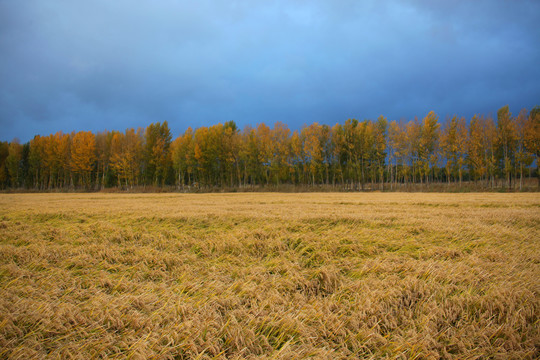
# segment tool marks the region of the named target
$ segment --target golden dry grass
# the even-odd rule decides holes
[[[421,194],[406,193],[260,194],[136,194],[40,194],[0,195],[0,358],[115,358],[236,359],[251,358],[278,359],[309,358],[474,359],[478,358],[529,359],[540,357],[540,194]]]

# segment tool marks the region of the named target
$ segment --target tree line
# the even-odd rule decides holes
[[[304,186],[332,185],[355,190],[377,189],[384,190],[400,188],[404,185],[444,183],[460,186],[466,181],[489,187],[522,188],[524,177],[535,177],[540,181],[538,166],[540,158],[540,106],[528,112],[525,108],[514,117],[505,105],[498,110],[496,119],[490,116],[476,115],[469,120],[456,115],[441,122],[435,112],[429,112],[424,118],[407,121],[389,121],[383,115],[374,120],[349,119],[332,127],[315,123],[303,126],[299,131],[291,131],[286,124],[277,121],[272,128],[263,123],[240,130],[233,121],[195,129],[190,128],[173,140],[167,122],[152,124],[145,128],[97,132],[82,131],[66,134],[60,132],[46,136],[36,135],[29,143],[22,144],[18,141],[0,142],[0,188],[45,190],[56,189],[74,189],[97,190],[111,187],[130,188],[143,186],[170,187],[186,190],[216,188],[241,188],[257,186],[290,184]]]

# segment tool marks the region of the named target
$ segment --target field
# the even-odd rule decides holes
[[[27,359],[35,358],[228,359],[260,358],[301,359],[389,358],[394,359],[531,359],[540,357],[540,193],[502,194],[338,193],[274,194],[0,194],[0,358]]]

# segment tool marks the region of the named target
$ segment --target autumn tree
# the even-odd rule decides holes
[[[501,169],[502,167],[506,180],[506,186],[511,188],[511,177],[516,136],[515,131],[515,125],[512,119],[512,114],[510,113],[508,105],[507,105],[498,110],[497,115],[498,122],[497,123],[497,142],[499,153],[499,157],[502,162]]]
[[[303,127],[300,135],[303,140],[303,151],[309,164],[309,172],[311,179],[311,184],[315,186],[316,178],[322,166],[323,154],[322,148],[320,140],[321,127],[318,123],[314,123],[310,125]]]
[[[144,168],[147,181],[151,183],[155,186],[159,185],[163,186],[167,179],[171,165],[170,146],[172,137],[166,120],[162,124],[158,122],[150,124],[145,130],[144,161],[145,166]]]
[[[533,155],[529,152],[527,150],[525,145],[526,141],[526,136],[528,116],[528,112],[526,109],[522,109],[519,114],[515,121],[515,134],[516,140],[515,159],[516,165],[515,169],[517,172],[519,168],[519,189],[521,190],[523,186],[523,173],[525,168],[531,165],[534,159]]]
[[[241,136],[240,147],[240,160],[242,164],[243,184],[245,187],[247,184],[252,185],[259,182],[261,174],[261,165],[259,159],[260,158],[259,151],[259,147],[257,137],[256,130],[250,126],[246,126]]]
[[[496,152],[497,140],[498,136],[497,129],[494,119],[490,116],[488,116],[483,123],[484,142],[486,151],[486,160],[488,171],[488,175],[492,188],[495,187],[495,180],[497,169]]]
[[[524,145],[527,151],[531,154],[536,157],[536,164],[537,168],[536,171],[538,182],[538,186],[540,186],[540,173],[539,169],[540,161],[540,106],[535,106],[531,111],[527,119],[526,123],[524,127]]]
[[[0,142],[0,188],[3,189],[7,187],[8,185],[8,171],[7,167],[6,160],[9,155],[9,143],[7,142]]]
[[[345,163],[344,169],[345,175],[345,179],[354,186],[360,182],[358,177],[359,169],[359,152],[357,151],[358,147],[358,135],[359,131],[357,129],[359,123],[357,119],[347,119],[342,127],[343,131],[343,143]]]
[[[373,123],[368,120],[360,122],[356,128],[357,134],[356,134],[354,151],[356,152],[359,159],[360,160],[359,165],[360,172],[359,177],[361,185],[361,189],[364,190],[365,184],[369,179],[367,178],[370,167],[373,154],[374,138],[374,130]]]
[[[382,188],[384,191],[384,175],[385,165],[387,153],[387,133],[388,123],[387,118],[382,115],[380,115],[377,120],[374,127],[374,154],[373,158],[376,163],[377,173]]]
[[[221,140],[221,149],[220,153],[222,158],[223,166],[223,173],[229,183],[229,186],[233,187],[235,182],[239,177],[239,158],[238,154],[240,145],[240,140],[239,131],[235,122],[231,120],[225,123],[222,129]]]
[[[324,179],[325,184],[329,185],[330,174],[332,167],[332,163],[334,159],[333,154],[333,146],[331,129],[327,124],[323,124],[321,128],[320,137],[320,142],[322,147],[323,157]]]
[[[45,173],[44,160],[45,154],[44,147],[45,139],[37,134],[30,142],[29,165],[31,175],[34,189],[41,189],[45,188],[45,182],[47,177]]]
[[[331,130],[332,152],[333,165],[334,169],[333,174],[333,179],[332,181],[335,186],[336,180],[343,184],[345,182],[344,177],[344,168],[346,165],[346,146],[344,130],[342,124],[336,123]]]
[[[405,144],[404,155],[406,159],[405,163],[409,165],[404,166],[405,181],[407,184],[407,179],[415,183],[417,175],[421,175],[421,170],[423,167],[420,162],[420,158],[422,150],[421,138],[422,132],[422,127],[417,118],[408,122],[405,126]]]
[[[299,132],[295,130],[291,137],[291,162],[293,166],[294,170],[294,176],[293,183],[305,183],[306,169],[305,171],[306,163],[306,157],[304,151],[303,141]]]
[[[89,188],[91,184],[91,173],[96,160],[96,147],[95,136],[92,132],[86,131],[80,131],[73,136],[71,150],[71,161],[70,163],[72,171],[79,176],[83,186]]]
[[[121,186],[122,182],[127,187],[132,187],[137,184],[137,180],[139,176],[142,157],[142,137],[140,131],[137,132],[133,129],[127,129],[124,134],[114,131],[111,142],[111,155],[110,160],[112,169],[114,170],[117,176],[118,185]]]
[[[219,124],[209,127],[201,127],[196,130],[194,136],[194,156],[196,163],[197,174],[202,183],[207,186],[219,185],[223,185],[223,176],[222,171],[225,170],[222,151],[223,143],[222,139],[223,133],[223,124]]]
[[[191,127],[188,127],[184,134],[175,139],[171,146],[171,150],[173,165],[176,175],[177,185],[183,188],[186,185],[191,186],[193,179],[194,168],[195,164],[194,149],[193,131]]]
[[[478,115],[474,115],[471,119],[468,132],[467,155],[467,162],[472,177],[474,181],[484,178],[487,174],[487,158],[486,153],[487,151],[484,139],[484,119],[479,117]]]
[[[423,173],[427,185],[429,182],[429,174],[437,162],[437,153],[436,153],[439,137],[439,130],[438,117],[432,110],[423,118],[420,130],[420,134],[418,156],[420,163],[420,181]]]
[[[456,148],[455,161],[457,168],[458,175],[460,187],[462,184],[463,176],[463,172],[465,168],[467,155],[467,147],[469,142],[468,133],[468,129],[466,120],[464,117],[460,117],[457,121],[456,128]]]
[[[126,169],[125,171],[124,154],[124,149],[125,135],[122,133],[117,131],[113,131],[111,141],[111,157],[110,155],[111,168],[113,171],[117,182],[117,186],[121,187],[124,184],[127,188],[128,184],[127,180],[128,178]]]
[[[407,143],[407,135],[405,127],[396,121],[392,121],[389,126],[388,133],[388,144],[387,144],[389,151],[390,178],[394,177],[394,184],[397,185],[398,181],[404,181],[405,175],[404,170],[406,166],[406,157],[408,148]],[[394,164],[392,164],[392,159],[394,159]]]
[[[57,132],[56,134],[52,134],[44,138],[42,143],[43,147],[42,161],[44,162],[45,172],[48,176],[48,187],[51,188],[67,186],[72,183],[71,172],[72,171],[70,158],[71,156],[71,143],[72,141],[70,135]]]
[[[271,130],[266,124],[262,123],[257,126],[256,130],[257,148],[258,160],[258,164],[264,177],[266,184],[269,184],[270,178],[270,166],[272,158],[272,143]]]
[[[290,174],[291,154],[291,147],[289,133],[290,135],[290,129],[284,123],[276,122],[270,134],[271,140],[271,161],[270,168],[273,178],[277,185],[278,185],[282,182],[287,180]]]
[[[196,164],[196,168],[198,177],[201,182],[207,184],[210,182],[211,160],[212,162],[211,155],[209,150],[210,146],[209,135],[208,127],[199,127],[194,134],[194,157]]]
[[[111,149],[112,142],[114,135],[118,132],[114,131],[112,132],[106,131],[96,133],[96,157],[97,161],[96,166],[96,183],[97,187],[103,189],[107,184],[111,177],[109,169],[110,169],[111,157],[112,156]]]
[[[22,185],[21,167],[22,159],[22,153],[23,147],[16,138],[9,144],[8,151],[8,155],[5,161],[9,177],[9,180],[12,187],[17,188]]]
[[[459,179],[459,183],[461,187],[463,176],[463,172],[466,161],[468,141],[468,130],[465,118],[461,117],[453,116],[451,120],[446,122],[441,134],[441,149],[445,162],[445,166],[447,181],[450,182],[451,177]]]

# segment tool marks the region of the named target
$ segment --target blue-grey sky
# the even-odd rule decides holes
[[[475,113],[496,114],[497,109],[509,103],[512,113],[540,104],[540,1],[461,0],[447,1],[411,0],[397,1],[311,0],[196,0],[91,0],[0,0],[0,140],[29,140],[36,134],[46,135],[57,132],[119,130],[167,120],[175,137],[189,126],[198,127],[234,120],[241,128],[248,124],[284,122],[294,129],[315,122],[332,125],[350,118],[373,119],[382,114],[391,119],[409,119],[434,110],[441,119],[454,114],[470,117]]]

